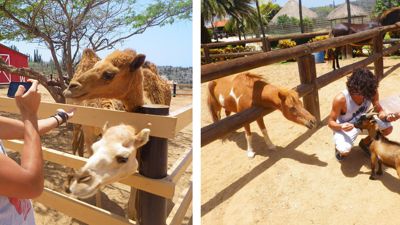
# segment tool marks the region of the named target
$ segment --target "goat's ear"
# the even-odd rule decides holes
[[[131,63],[130,66],[130,71],[134,71],[141,67],[144,64],[146,56],[143,54],[138,54]]]
[[[103,126],[102,131],[103,129],[103,134],[109,127],[109,123],[107,120]]]
[[[150,129],[146,128],[142,130],[136,135],[135,139],[135,143],[134,144],[136,148],[138,148],[144,145],[148,142],[149,139]]]

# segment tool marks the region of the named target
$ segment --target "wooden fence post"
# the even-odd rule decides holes
[[[262,42],[262,47],[264,52],[271,51],[271,48],[270,43],[268,39],[268,37],[263,37],[261,38]]]
[[[211,62],[209,48],[207,45],[204,45],[203,49],[204,51],[205,60],[205,64],[207,64]]]
[[[176,90],[177,84],[175,83],[173,83],[173,97],[176,97]]]
[[[381,32],[380,34],[376,36],[373,40],[373,53],[376,54],[382,54],[382,57],[380,57],[375,61],[374,62],[374,72],[377,77],[379,81],[383,78],[383,39],[383,35]]]
[[[301,84],[309,84],[313,85],[313,89],[312,92],[304,96],[303,97],[304,107],[313,115],[314,115],[318,123],[322,122],[321,121],[319,105],[319,100],[318,89],[316,83],[316,70],[315,59],[313,55],[309,54],[298,58],[298,66]]]
[[[154,179],[161,179],[167,176],[168,162],[167,163],[168,155],[168,139],[150,136],[149,142],[140,149],[139,164],[139,173],[146,177]],[[137,194],[137,222],[141,225],[165,225],[167,216],[167,201],[166,199],[138,189]],[[169,115],[169,106],[161,105],[144,105],[135,112],[157,115]],[[157,128],[157,124],[151,127]]]

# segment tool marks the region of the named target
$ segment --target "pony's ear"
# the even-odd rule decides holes
[[[150,129],[146,128],[142,130],[136,135],[134,144],[136,148],[138,148],[144,145],[148,142],[149,139]]]
[[[109,127],[109,123],[107,120],[103,126],[102,131],[103,129],[103,134]]]
[[[138,54],[131,63],[130,66],[130,71],[134,71],[136,70],[144,64],[146,56],[143,54]]]

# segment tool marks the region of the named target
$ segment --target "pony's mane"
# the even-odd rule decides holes
[[[299,100],[299,97],[298,92],[294,91],[296,90],[289,89],[282,87],[278,87],[279,90],[282,95],[286,96],[286,99],[290,99],[293,103]]]
[[[268,80],[264,78],[259,75],[251,73],[247,72],[249,73],[244,73],[243,75],[245,76],[248,81],[257,81],[259,80],[264,82],[268,84],[270,83],[267,81]]]
[[[378,20],[381,24],[383,20],[387,18],[387,16],[394,12],[395,11],[399,11],[400,9],[400,7],[394,7],[390,9],[382,12],[378,17]]]

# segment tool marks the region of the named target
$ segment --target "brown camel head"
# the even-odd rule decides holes
[[[82,73],[76,73],[68,87],[64,92],[64,96],[78,101],[87,99],[100,98],[114,98],[122,100],[126,100],[128,96],[132,97],[132,93],[143,93],[143,77],[141,67],[145,60],[145,55],[141,54],[137,54],[134,50],[128,49],[122,51],[116,50],[101,61],[97,61],[99,59],[94,52],[89,51],[83,55],[82,61],[92,62],[96,61],[92,68]]]

